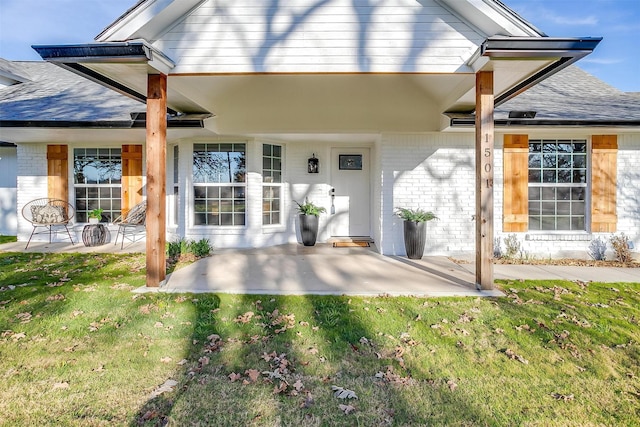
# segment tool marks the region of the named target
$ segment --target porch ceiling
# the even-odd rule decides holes
[[[420,132],[441,130],[442,114],[448,111],[472,112],[475,107],[475,73],[470,71],[453,74],[286,74],[193,75],[170,74],[168,81],[168,106],[173,110],[186,113],[213,112],[212,129],[221,134],[271,133],[362,132]],[[497,95],[505,92],[519,82],[557,60],[553,58],[522,61],[511,61],[491,64],[495,74],[495,89]],[[143,64],[118,64],[88,63],[83,66],[140,94],[146,93],[147,70]]]

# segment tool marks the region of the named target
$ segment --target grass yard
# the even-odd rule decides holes
[[[0,253],[0,426],[54,425],[59,426],[217,425],[224,426],[382,426],[386,425],[473,426],[555,426],[638,425],[640,412],[640,284],[609,284],[538,281],[502,283],[506,299],[356,297],[134,294],[131,290],[144,284],[144,255]]]

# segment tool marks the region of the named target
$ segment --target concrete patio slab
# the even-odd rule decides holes
[[[375,248],[344,247],[336,248],[329,244],[318,244],[313,247],[292,244],[258,249],[225,251],[176,271],[169,276],[159,291],[170,292],[268,294],[369,295],[458,296],[503,296],[499,290],[479,291],[475,289],[474,276],[445,257],[426,257],[420,260],[409,260],[405,258],[383,256],[375,252]]]
[[[498,290],[480,291],[475,288],[475,266],[473,262],[455,261],[443,256],[428,256],[416,261],[404,257],[379,255],[374,247],[347,247],[335,248],[328,244],[318,244],[310,248],[296,243],[266,248],[238,250],[217,250],[214,255],[173,272],[160,288],[139,288],[137,292],[202,293],[283,294],[352,295],[472,296],[479,297],[504,295]],[[640,282],[640,268],[495,264],[494,275],[496,280],[575,280],[611,283],[622,282]],[[26,251],[23,242],[0,244],[0,252],[51,252],[116,253],[145,252],[146,248],[144,241],[126,245],[124,249],[111,243],[99,246],[87,247],[82,244],[32,242]]]

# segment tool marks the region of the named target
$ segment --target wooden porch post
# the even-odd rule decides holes
[[[146,148],[147,200],[146,223],[146,287],[158,287],[165,278],[166,264],[165,252],[166,238],[166,210],[165,206],[166,194],[166,134],[167,126],[166,117],[167,95],[167,76],[163,74],[149,74],[148,79],[147,97]]]
[[[494,198],[493,193],[494,161],[494,112],[493,71],[483,71],[476,74],[476,116],[475,123],[476,145],[476,286],[483,290],[493,289],[493,247],[494,225]]]

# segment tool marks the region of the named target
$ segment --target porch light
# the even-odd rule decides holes
[[[308,173],[319,173],[319,159],[315,157],[315,153],[313,153],[312,157],[308,159]]]

